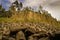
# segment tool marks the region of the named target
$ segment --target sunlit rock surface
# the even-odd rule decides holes
[[[22,23],[22,22],[13,23],[9,23],[3,22],[4,23],[0,23],[1,24],[0,27],[0,39],[3,40],[50,40],[51,36],[53,39],[55,36],[55,34],[60,34],[60,30],[59,32],[60,29],[54,26],[51,26],[46,24],[40,23],[26,22]]]

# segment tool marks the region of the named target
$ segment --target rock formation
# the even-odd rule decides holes
[[[9,23],[3,22],[2,24],[1,22],[0,28],[1,26],[0,30],[1,28],[0,33],[0,40],[50,40],[49,37],[52,36],[53,38],[54,35],[59,33],[58,29],[59,30],[57,27],[48,25],[47,24],[39,23],[34,23],[30,22],[32,23],[26,22],[27,23],[23,22],[25,23],[20,22],[16,23]]]

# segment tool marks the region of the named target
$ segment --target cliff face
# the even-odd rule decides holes
[[[42,39],[48,39],[49,40],[50,37],[51,35],[53,37],[55,34],[59,34],[60,32],[59,32],[60,29],[58,29],[57,27],[46,24],[43,24],[43,23],[36,23],[36,22],[35,23],[34,22],[14,22],[14,23],[7,23],[7,22],[2,22],[2,23],[0,23],[0,28],[1,29],[0,32],[1,34],[0,34],[0,38],[3,38],[1,40],[5,40],[6,39],[6,40],[14,40],[15,39],[15,40],[19,40],[20,39],[20,40],[35,40],[36,39],[36,40],[39,40],[39,39],[42,40]],[[41,38],[43,38],[41,39]]]
[[[17,11],[14,9],[14,7],[12,7],[9,11],[4,11],[2,10],[1,14],[0,14],[0,40],[60,40],[58,39],[60,37],[60,22],[55,19],[56,19],[51,16],[49,13],[44,11],[44,12],[41,13],[41,12],[35,12],[33,10],[29,10],[28,8],[24,10],[21,10],[21,11]],[[57,34],[59,35],[57,36]],[[1,10],[1,9],[0,10]],[[57,37],[56,36],[57,36]],[[56,39],[55,39],[56,38]]]
[[[59,26],[60,28],[60,23],[48,13],[41,13],[32,11],[28,11],[24,10],[24,11],[17,12],[17,11],[12,12],[12,16],[10,18],[2,17],[1,16],[0,21],[9,22],[37,22],[41,23],[48,24],[52,26]]]

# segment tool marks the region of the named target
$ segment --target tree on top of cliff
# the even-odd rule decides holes
[[[14,5],[15,8],[17,8],[17,11],[21,10],[21,9],[23,6],[22,2],[19,3],[18,0],[17,0],[11,4]]]

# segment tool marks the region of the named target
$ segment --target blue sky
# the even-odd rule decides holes
[[[60,20],[60,0],[20,0],[18,1],[22,2],[24,7],[29,6],[33,8],[36,8],[40,5],[42,5],[44,9],[48,11],[53,17],[59,20]],[[16,0],[0,0],[0,4],[2,4],[2,6],[6,9],[8,9],[10,7],[11,3],[12,3]]]

